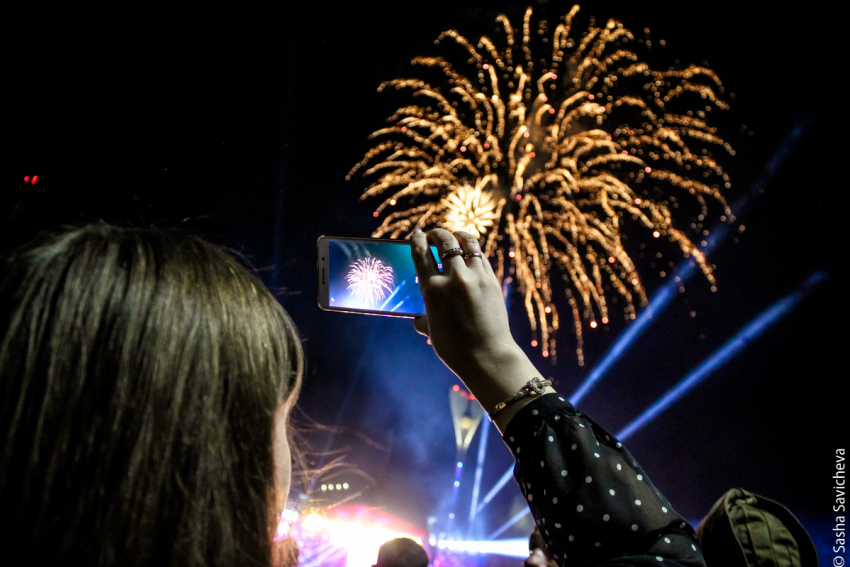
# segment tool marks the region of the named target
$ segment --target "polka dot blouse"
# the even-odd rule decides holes
[[[551,553],[560,566],[671,566],[704,567],[705,563],[692,527],[677,514],[666,499],[651,483],[645,473],[621,443],[557,394],[546,394],[528,404],[512,419],[503,437],[516,459],[514,474]]]

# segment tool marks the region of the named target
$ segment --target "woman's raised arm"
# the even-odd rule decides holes
[[[412,234],[412,253],[428,315],[415,321],[416,330],[429,336],[437,355],[460,378],[489,414],[495,413],[494,420],[516,460],[515,477],[552,555],[560,565],[637,566],[659,565],[705,567],[694,531],[673,509],[621,443],[549,387],[529,388],[529,381],[542,376],[511,336],[502,290],[476,239],[466,233],[435,229],[426,234]],[[428,247],[435,244],[442,259],[443,271],[439,272]],[[526,394],[499,409],[502,403],[513,399],[522,391]]]

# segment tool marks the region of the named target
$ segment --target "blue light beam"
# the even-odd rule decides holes
[[[481,511],[495,496],[513,477],[513,464],[511,466],[488,493],[477,508],[475,513],[480,513]]]
[[[479,448],[473,488],[469,520],[467,539],[470,539],[474,521],[476,516],[481,482],[483,471],[483,467],[485,459],[490,427],[489,423],[485,422],[482,426],[482,434],[479,440]]]
[[[331,546],[316,554],[307,562],[300,563],[301,567],[319,567],[325,565],[331,564],[342,559],[347,554],[347,550],[343,548]]]
[[[441,549],[446,549],[453,552],[458,552],[475,555],[498,555],[523,559],[529,557],[528,538],[516,538],[491,541],[475,541],[471,540],[461,541],[440,541]]]
[[[601,361],[588,375],[579,387],[569,398],[571,404],[577,405],[583,398],[620,358],[664,309],[677,291],[696,271],[696,263],[691,259],[686,259],[678,267],[667,282],[654,294],[647,307],[642,310],[635,319],[620,336]],[[750,190],[733,204],[731,208],[739,217],[744,214],[753,197],[764,192],[764,188],[771,182],[778,169],[796,145],[805,129],[820,112],[816,111],[812,115],[799,119],[793,130],[788,135],[768,162],[758,179],[750,186]],[[722,223],[713,228],[701,249],[707,255],[723,242],[729,234],[730,228],[728,224]]]
[[[520,520],[530,513],[530,509],[526,507],[516,514],[504,524],[499,528],[489,535],[485,540],[493,540],[515,524]]]
[[[647,307],[642,310],[637,317],[620,336],[599,364],[588,375],[579,387],[569,398],[570,403],[575,406],[608,371],[663,310],[674,296],[679,286],[695,271],[694,261],[680,266],[670,280],[657,291],[653,296]]]
[[[824,281],[828,276],[825,272],[818,271],[809,276],[805,282],[794,292],[785,296],[760,314],[689,374],[678,384],[617,434],[616,436],[621,442],[626,440],[683,396],[713,372],[727,363],[770,326],[789,312],[817,285]]]

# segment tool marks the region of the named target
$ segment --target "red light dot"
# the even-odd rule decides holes
[[[548,112],[551,114],[555,114],[553,113],[555,112],[553,108],[550,108]]]
[[[640,198],[636,198],[635,201],[636,204],[641,204],[642,200]]]
[[[590,94],[588,98],[591,100],[594,100],[595,96],[594,98],[594,95]]]
[[[459,386],[457,385],[453,385],[452,389],[456,392],[459,391]]]
[[[597,322],[595,321],[591,321],[590,323],[590,327],[592,328],[596,328],[597,326]]]
[[[470,400],[475,400],[475,399],[474,395],[470,394],[469,397]]]
[[[638,280],[635,278],[636,279],[632,279],[631,282],[633,285],[637,285],[638,284]]]
[[[652,169],[650,167],[646,167],[645,170],[646,173],[651,173]]]
[[[460,149],[461,152],[465,152],[466,151],[466,147],[464,146],[463,145]]]
[[[485,70],[489,68],[489,65],[488,64],[484,64],[483,66],[483,70],[484,68]]]
[[[35,177],[34,175],[31,181],[32,184],[36,184],[36,183],[38,180],[38,176],[36,175]]]
[[[25,182],[29,182],[30,178],[29,176],[25,176],[24,179]]]
[[[379,212],[375,211],[373,214],[373,217],[377,217],[379,216]]]
[[[607,324],[609,320],[607,317],[603,317],[602,322],[604,323],[602,324]]]
[[[543,357],[547,357],[549,356],[549,352],[548,351],[544,351],[542,354]]]
[[[616,260],[612,257],[609,257],[608,260],[609,263],[614,263],[615,261]]]
[[[553,79],[557,79],[557,75],[553,75],[552,78]]]
[[[625,150],[623,150],[622,153],[624,155],[628,155],[628,152]]]
[[[522,195],[520,194],[519,193],[516,197],[517,200],[521,200],[522,199]]]
[[[536,156],[536,153],[534,152],[533,151],[530,155],[532,158]]]
[[[407,127],[402,127],[401,130],[403,132],[405,132],[407,129]]]
[[[532,340],[531,342],[531,346],[533,347],[537,347],[538,346],[538,342],[536,340]]]

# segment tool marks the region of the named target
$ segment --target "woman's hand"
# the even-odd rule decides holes
[[[540,375],[514,340],[510,332],[507,313],[501,287],[488,260],[483,256],[478,241],[468,233],[460,231],[454,233],[438,228],[426,233],[415,233],[411,236],[412,254],[425,304],[427,316],[415,320],[416,331],[429,336],[437,354],[446,365],[460,377],[486,410],[511,397],[531,379]],[[432,243],[437,247],[443,266],[443,273],[438,271],[429,247]],[[517,402],[504,410],[505,417],[511,417],[523,404]],[[459,248],[462,254],[445,254]]]
[[[502,291],[488,260],[484,258],[477,240],[468,233],[460,231],[453,233],[438,227],[427,234],[419,233],[413,235],[413,257],[426,307],[427,317],[415,320],[415,328],[421,333],[429,336],[436,352],[446,365],[462,377],[466,372],[486,365],[488,360],[502,352],[514,349],[516,344],[511,335]],[[464,254],[443,257],[443,273],[438,272],[428,244],[435,244],[441,257],[449,250],[460,248]]]

